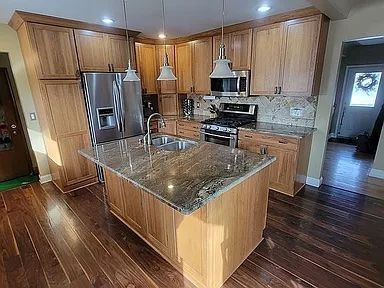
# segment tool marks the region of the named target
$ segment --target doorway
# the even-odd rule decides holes
[[[16,87],[10,65],[9,59],[7,53],[0,53],[0,182],[2,182],[24,176],[33,174],[33,169],[26,138],[22,123],[22,119],[18,112],[18,104],[17,106],[18,97]]]
[[[366,195],[384,199],[384,179],[369,177],[374,160],[384,120],[384,52],[384,38],[380,37],[376,40],[357,40],[343,43],[334,108],[329,135],[329,139],[323,169],[323,183],[327,185]]]

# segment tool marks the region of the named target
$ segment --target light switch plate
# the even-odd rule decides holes
[[[290,110],[290,115],[291,117],[300,118],[303,116],[303,109],[301,108],[295,107],[291,107]]]
[[[32,121],[36,120],[36,113],[35,112],[31,112],[30,114],[30,118]]]

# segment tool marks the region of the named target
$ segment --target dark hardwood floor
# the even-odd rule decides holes
[[[34,184],[0,193],[0,287],[146,287],[193,287],[193,285],[164,260],[160,256],[109,212],[101,184],[79,190],[75,196],[61,194],[52,184]],[[384,287],[384,201],[323,185],[319,190],[306,188],[293,198],[271,191],[270,195],[265,239],[225,284],[225,288],[240,287],[336,287]]]
[[[333,143],[329,142],[327,148],[323,171],[323,183],[327,185],[370,196],[379,198],[384,200],[384,180],[372,177],[368,175],[372,167],[374,159],[374,155],[358,152],[356,152],[356,147],[352,145],[337,143]]]

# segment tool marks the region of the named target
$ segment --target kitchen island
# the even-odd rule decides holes
[[[105,173],[107,197],[111,212],[127,225],[156,250],[169,262],[198,287],[220,287],[257,246],[262,240],[263,229],[265,228],[268,197],[269,166],[275,159],[269,156],[205,142],[198,142],[190,148],[179,151],[167,151],[157,147],[144,145],[141,136],[107,143],[81,150],[80,154],[104,168]]]

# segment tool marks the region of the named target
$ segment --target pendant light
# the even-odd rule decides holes
[[[224,1],[226,0],[222,0],[222,15],[221,36],[221,42],[219,50],[219,55],[218,59],[214,61],[215,65],[214,71],[210,74],[209,78],[227,78],[234,77],[234,76],[229,66],[231,62],[230,60],[226,59],[225,51],[224,36],[224,22],[225,6]]]
[[[136,70],[132,69],[131,64],[131,57],[129,56],[128,64],[127,70],[125,70],[126,74],[126,75],[123,80],[124,82],[131,81],[140,81],[136,73]],[[130,55],[130,48],[128,34],[128,26],[127,17],[126,4],[126,0],[123,0],[123,7],[124,13],[126,38],[127,43],[128,55],[129,55]]]
[[[165,41],[165,37],[164,38],[164,52],[165,52],[164,56],[164,60],[163,65],[159,68],[161,69],[159,77],[158,76],[157,80],[162,81],[168,81],[177,80],[177,79],[173,73],[172,68],[169,64],[167,49]],[[165,29],[165,9],[164,0],[161,0],[162,4],[162,9],[163,25],[163,29],[162,34],[165,36],[166,36]]]

